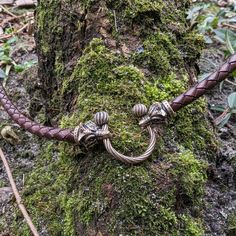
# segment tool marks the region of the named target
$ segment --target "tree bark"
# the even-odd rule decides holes
[[[148,105],[165,99],[169,100],[185,90],[192,81],[196,73],[196,62],[203,47],[203,39],[189,28],[185,18],[190,2],[186,0],[176,1],[150,0],[131,0],[107,1],[88,0],[74,1],[40,1],[36,14],[37,24],[36,38],[39,60],[39,68],[38,75],[41,81],[47,116],[50,121],[57,119],[59,125],[73,127],[92,118],[96,112],[104,110],[110,114],[110,128],[114,136],[113,142],[116,148],[129,155],[134,155],[143,151],[147,145],[147,137],[141,131],[131,113],[132,106],[140,102]],[[165,132],[160,138],[155,152],[149,160],[137,166],[127,166],[113,159],[100,144],[92,150],[84,151],[70,144],[56,144],[48,143],[42,152],[42,156],[33,172],[26,182],[25,198],[34,220],[46,235],[202,235],[204,230],[201,213],[201,205],[206,177],[206,166],[202,160],[213,158],[216,146],[214,137],[205,116],[205,103],[203,98],[182,111],[164,127]]]

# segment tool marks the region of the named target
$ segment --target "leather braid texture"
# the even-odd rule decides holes
[[[28,118],[19,112],[19,111],[12,103],[7,96],[4,89],[2,85],[2,83],[0,83],[0,101],[2,105],[6,111],[13,121],[14,121],[18,124],[24,129],[35,135],[49,139],[53,139],[61,141],[75,142],[74,141],[73,129],[64,129],[44,126],[33,121]]]
[[[174,112],[178,111],[178,110],[187,105],[191,103],[206,93],[208,89],[209,90],[212,89],[215,85],[227,78],[228,75],[236,69],[236,53],[228,59],[217,71],[212,74],[207,78],[203,80],[198,83],[193,87],[173,100],[170,104]]]
[[[61,141],[75,142],[73,131],[73,129],[63,129],[54,127],[50,127],[44,126],[33,121],[28,118],[22,114],[20,112],[12,103],[7,96],[1,82],[0,83],[0,102],[6,111],[12,119],[24,129],[35,135],[49,139],[53,139]],[[173,100],[170,105],[174,112],[189,104],[203,95],[209,90],[211,89],[217,84],[227,78],[228,75],[236,69],[236,54],[232,55],[219,69],[204,80],[198,83],[193,87]]]

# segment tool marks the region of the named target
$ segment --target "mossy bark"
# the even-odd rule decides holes
[[[186,0],[176,1],[123,0],[113,1],[109,0],[53,1],[46,0],[40,2],[37,11],[37,43],[39,59],[39,76],[42,83],[49,121],[56,117],[62,127],[73,127],[92,118],[97,111],[106,110],[110,115],[110,128],[114,136],[113,145],[125,154],[133,155],[141,152],[146,148],[147,138],[141,132],[135,119],[131,114],[132,105],[140,102],[148,105],[165,99],[169,100],[185,90],[191,82],[190,78],[194,78],[196,62],[203,47],[203,38],[189,29],[185,18],[190,2]],[[201,219],[201,204],[206,178],[206,159],[213,158],[216,147],[214,136],[210,126],[205,118],[205,100],[201,99],[182,111],[165,127],[165,131],[159,139],[155,152],[149,160],[137,166],[127,166],[115,160],[99,145],[91,151],[85,152],[74,145],[63,143],[50,143],[46,144],[34,170],[26,180],[25,193],[26,204],[37,226],[47,235],[203,235],[204,225]],[[26,235],[28,230],[16,220],[15,232]]]

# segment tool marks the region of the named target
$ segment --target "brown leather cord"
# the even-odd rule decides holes
[[[236,53],[230,57],[217,71],[210,75],[207,79],[203,80],[198,83],[193,87],[173,100],[170,104],[174,112],[178,111],[178,110],[187,105],[191,103],[203,95],[209,90],[213,88],[216,85],[228,77],[228,75],[236,69]]]
[[[0,102],[6,111],[12,119],[24,129],[35,135],[49,139],[53,139],[61,141],[75,142],[73,131],[72,129],[63,129],[54,127],[50,127],[44,126],[33,121],[28,118],[22,114],[20,112],[12,103],[8,98],[4,89],[0,81]],[[232,55],[217,71],[212,74],[206,79],[198,83],[193,87],[170,102],[170,106],[173,110],[175,112],[187,105],[206,93],[207,91],[211,89],[217,84],[227,78],[228,75],[236,69],[236,54]]]
[[[12,103],[7,96],[5,91],[2,85],[2,83],[0,83],[0,101],[2,105],[6,111],[13,121],[14,121],[24,129],[35,135],[49,139],[53,139],[61,141],[75,142],[74,140],[73,129],[63,129],[54,127],[50,127],[44,126],[38,123],[31,120],[22,114]]]

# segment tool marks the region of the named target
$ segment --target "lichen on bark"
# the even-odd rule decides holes
[[[202,37],[187,28],[185,16],[189,1],[134,0],[104,1],[57,1],[40,2],[37,14],[38,31],[37,36],[39,55],[40,76],[45,92],[52,91],[47,98],[47,110],[51,117],[58,115],[61,127],[73,127],[92,118],[97,111],[106,110],[110,115],[110,128],[114,136],[113,145],[123,152],[132,155],[142,152],[147,144],[147,137],[141,133],[136,120],[131,114],[131,109],[134,104],[142,102],[148,105],[165,99],[170,100],[188,87],[188,78],[191,73],[203,47]],[[49,235],[115,235],[119,234],[130,235],[203,235],[204,227],[201,221],[201,204],[206,178],[206,160],[212,157],[216,147],[213,133],[205,117],[205,100],[201,99],[178,113],[176,117],[165,127],[165,131],[159,139],[155,152],[149,160],[137,166],[127,166],[113,159],[105,151],[101,145],[89,152],[85,152],[70,144],[63,143],[57,144],[49,143],[45,146],[34,170],[26,179],[24,196],[26,204],[38,227]],[[27,229],[20,224],[18,217],[13,227],[18,234],[27,235]],[[65,18],[68,9],[74,9],[69,19]],[[61,114],[49,111],[59,109]],[[62,112],[68,112],[62,118]],[[66,36],[70,41],[64,42]]]

